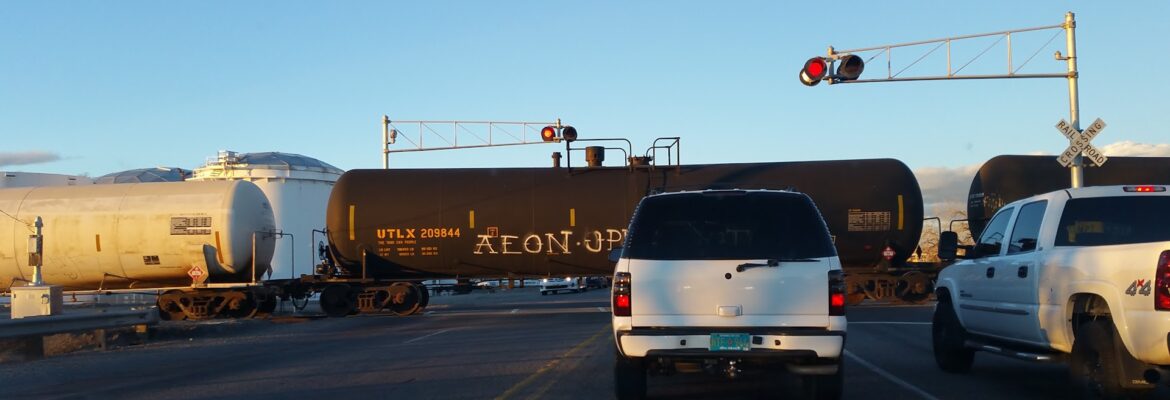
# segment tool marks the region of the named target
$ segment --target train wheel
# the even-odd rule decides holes
[[[387,308],[396,315],[403,316],[414,314],[421,308],[421,296],[417,285],[406,282],[395,282],[389,288],[390,298],[387,304]]]
[[[896,294],[898,299],[906,303],[919,304],[928,300],[931,294],[932,289],[932,285],[928,276],[920,271],[910,271],[900,276],[896,284]]]
[[[178,321],[186,319],[186,315],[178,304],[179,298],[183,297],[183,292],[179,290],[171,290],[164,293],[158,297],[157,303],[160,319],[174,321]]]
[[[420,284],[413,284],[420,295],[419,307],[416,312],[417,313],[422,312],[426,308],[429,303],[429,299],[430,295],[428,288],[424,285]]]
[[[880,301],[884,299],[886,290],[884,290],[884,280],[872,279],[860,285],[866,296],[875,301]]]
[[[269,316],[275,311],[278,304],[278,300],[276,296],[265,294],[259,296],[257,303],[257,309],[258,313],[257,316]]]
[[[319,301],[322,310],[328,317],[343,317],[355,310],[355,305],[351,295],[349,286],[345,285],[330,285],[322,291]]]
[[[867,297],[862,284],[860,283],[854,282],[848,285],[848,289],[846,293],[846,304],[850,306],[856,305],[862,303]]]
[[[251,318],[257,313],[258,309],[256,302],[251,294],[250,294],[239,296],[241,297],[231,299],[225,310],[223,310],[223,315],[230,318],[243,318],[241,319]]]

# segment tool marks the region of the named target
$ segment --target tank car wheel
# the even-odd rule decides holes
[[[417,286],[411,283],[405,282],[396,282],[389,286],[390,299],[386,306],[390,311],[396,315],[403,316],[414,314],[420,309],[421,301],[421,296]]]
[[[251,318],[257,314],[258,310],[257,303],[249,292],[244,298],[232,299],[225,310],[223,310],[223,315],[230,318],[237,318],[244,319]]]
[[[416,313],[422,312],[426,308],[429,303],[430,294],[428,289],[425,285],[416,283],[417,284],[413,284],[420,295],[419,307],[416,311]]]
[[[179,306],[178,299],[184,294],[179,290],[171,290],[159,295],[156,305],[159,311],[160,320],[179,321],[186,319],[186,315]]]
[[[854,282],[849,284],[846,294],[846,304],[849,306],[853,306],[862,303],[867,297],[864,289],[860,283]]]
[[[278,303],[277,297],[270,295],[262,295],[260,299],[257,302],[257,311],[259,316],[267,316],[272,314],[276,310]]]
[[[928,276],[920,271],[910,271],[900,276],[896,284],[896,294],[898,299],[904,302],[914,304],[920,304],[928,300],[932,291],[932,285]]]
[[[319,301],[322,311],[329,317],[343,317],[355,310],[355,303],[349,286],[345,285],[330,285],[324,289],[321,293]]]

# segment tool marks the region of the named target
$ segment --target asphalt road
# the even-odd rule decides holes
[[[409,317],[369,315],[337,319],[284,316],[267,320],[166,323],[150,343],[103,352],[73,353],[30,362],[0,364],[0,398],[134,399],[307,398],[526,399],[564,398],[581,399],[612,398],[613,347],[609,324],[607,291],[541,296],[532,289],[434,298],[425,315]],[[980,354],[970,375],[943,374],[934,365],[930,348],[930,317],[934,307],[928,306],[860,306],[849,309],[850,323],[846,349],[846,399],[1042,399],[1063,397],[1066,369],[1062,364],[1043,365]],[[800,380],[790,376],[749,376],[733,381],[697,373],[650,378],[650,396],[670,399],[792,397],[801,394]]]

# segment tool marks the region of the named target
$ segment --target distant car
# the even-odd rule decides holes
[[[560,291],[567,291],[580,293],[585,291],[586,288],[583,283],[584,278],[576,277],[549,277],[541,280],[540,285],[540,292],[542,296],[551,293],[555,294]]]
[[[610,286],[608,277],[587,277],[586,280],[586,288],[591,289],[602,289],[607,288]]]

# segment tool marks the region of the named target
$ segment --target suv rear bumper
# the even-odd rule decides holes
[[[747,328],[738,330],[723,328],[714,329],[692,328],[666,328],[662,329],[638,329],[615,332],[615,340],[621,353],[627,357],[717,358],[724,357],[747,358],[819,359],[837,359],[841,357],[846,335],[844,331],[834,331],[819,329],[805,329],[777,328],[773,329]],[[709,351],[711,333],[732,331],[745,332],[752,336],[751,351]]]

